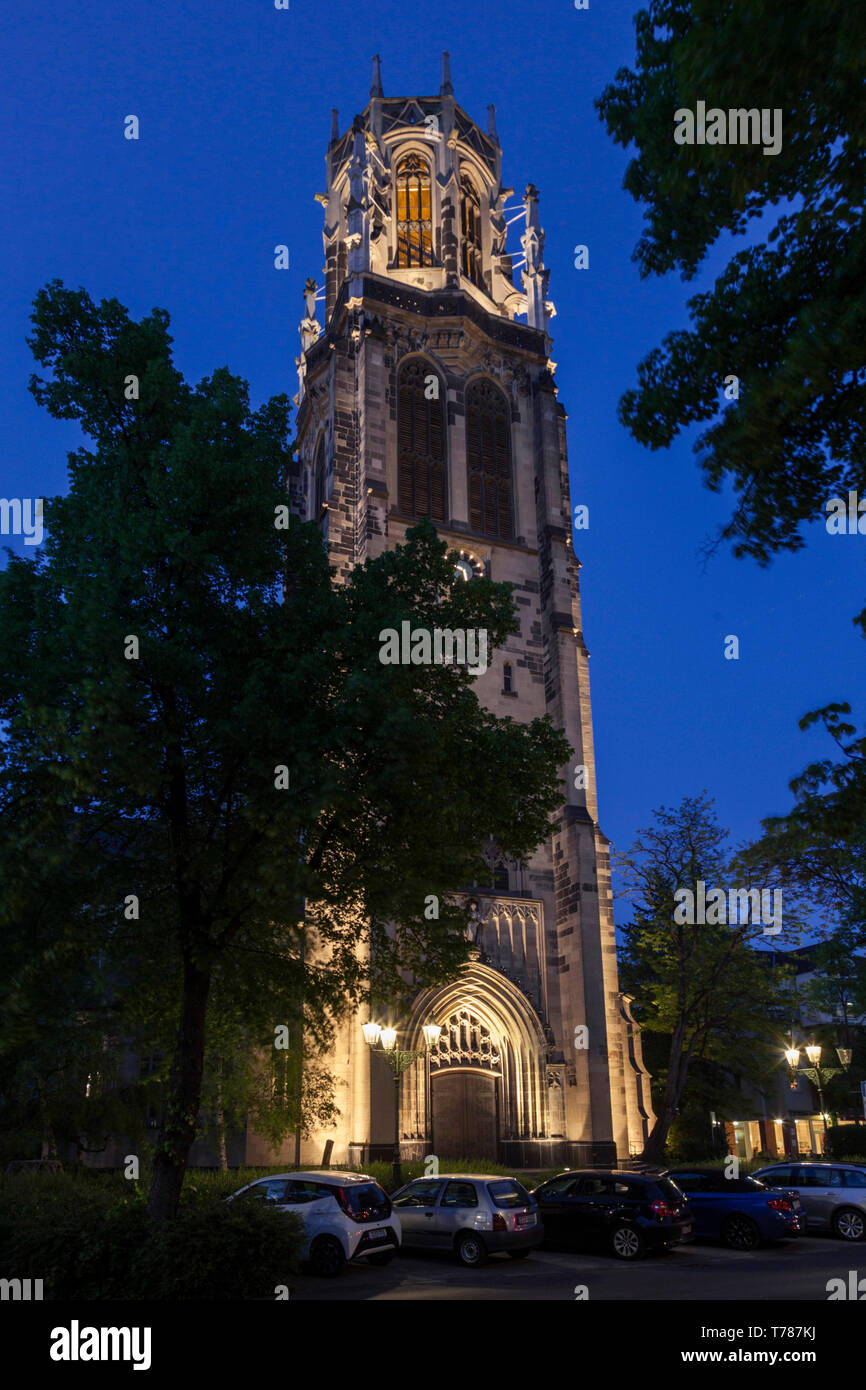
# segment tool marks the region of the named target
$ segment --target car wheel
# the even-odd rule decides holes
[[[487,1250],[481,1238],[475,1234],[465,1233],[459,1239],[456,1246],[457,1257],[464,1266],[471,1267],[477,1267],[484,1263],[487,1257]]]
[[[614,1255],[618,1258],[625,1260],[635,1260],[645,1252],[645,1242],[643,1236],[636,1227],[626,1224],[621,1224],[614,1229],[611,1238],[611,1248]]]
[[[754,1221],[745,1216],[737,1214],[727,1218],[721,1226],[721,1237],[724,1244],[731,1249],[746,1251],[754,1250],[760,1243],[760,1231]]]
[[[326,1235],[318,1238],[312,1245],[310,1255],[310,1261],[313,1272],[322,1277],[334,1277],[340,1274],[346,1261],[344,1251],[340,1243],[335,1237]]]
[[[531,1249],[522,1249],[520,1250],[510,1250],[507,1252],[512,1260],[521,1260],[527,1258],[531,1253]]]
[[[387,1266],[395,1257],[396,1251],[385,1251],[369,1256],[366,1262],[378,1266]]]
[[[838,1237],[848,1241],[859,1241],[863,1239],[866,1231],[866,1221],[862,1212],[852,1208],[844,1208],[833,1215],[833,1233]]]

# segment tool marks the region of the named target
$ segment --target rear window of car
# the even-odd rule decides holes
[[[348,1185],[343,1188],[344,1196],[347,1205],[351,1211],[356,1213],[390,1207],[389,1199],[383,1189],[373,1182],[369,1183]]]
[[[502,1180],[486,1184],[491,1199],[498,1208],[513,1208],[533,1205],[533,1200],[523,1186],[515,1180]]]
[[[655,1180],[655,1185],[664,1199],[675,1204],[680,1204],[683,1195],[680,1189],[675,1185],[675,1181],[665,1178],[659,1178]]]
[[[710,1190],[711,1180],[707,1175],[698,1173],[674,1173],[670,1175],[670,1180],[682,1191],[686,1192],[695,1191]]]

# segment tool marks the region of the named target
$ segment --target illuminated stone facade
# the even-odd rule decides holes
[[[298,366],[298,472],[291,485],[294,508],[321,524],[338,577],[398,542],[425,510],[472,571],[513,583],[521,630],[496,652],[475,690],[495,713],[528,720],[548,712],[567,735],[575,756],[563,775],[568,802],[526,869],[492,861],[489,890],[476,889],[476,958],[452,984],[422,993],[400,1030],[401,1047],[420,1047],[422,1024],[433,1018],[444,1030],[437,1050],[408,1070],[401,1083],[400,1128],[403,1156],[472,1154],[525,1165],[614,1161],[638,1150],[653,1119],[638,1033],[618,985],[607,840],[598,825],[587,653],[582,634],[577,559],[572,549],[565,410],[557,398],[548,328],[551,316],[538,195],[531,184],[519,200],[503,183],[493,107],[485,133],[454,100],[446,54],[440,93],[435,97],[385,98],[376,61],[369,104],[342,134],[334,111],[323,205],[326,254],[323,325],[318,322],[315,281],[308,281]],[[330,1138],[335,1162],[391,1155],[394,1085],[389,1069],[365,1046],[358,1017],[343,1025],[329,1065],[337,1079],[338,1125],[302,1144],[302,1161],[319,1162]],[[505,249],[508,221],[520,221],[521,267]],[[433,404],[420,405],[422,382]]]

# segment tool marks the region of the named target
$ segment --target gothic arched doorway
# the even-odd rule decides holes
[[[422,1028],[425,1021],[435,1021],[442,1029],[439,1040],[421,1067],[411,1068],[403,1077],[401,1112],[404,1139],[420,1141],[423,1153],[434,1153],[440,1158],[478,1158],[504,1161],[516,1144],[550,1139],[551,1131],[547,1045],[541,1022],[525,995],[499,971],[474,961],[451,984],[426,990],[415,999],[408,1030],[408,1047],[423,1050]]]
[[[431,1086],[431,1141],[433,1149],[440,1158],[486,1157],[492,1160],[497,1159],[500,1128],[499,1115],[499,1094],[501,1075],[501,1047],[491,1030],[471,1008],[464,1006],[454,1011],[445,1022],[437,1044],[431,1051],[429,1062]]]

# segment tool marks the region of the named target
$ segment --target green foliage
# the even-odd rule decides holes
[[[866,1164],[866,1123],[858,1125],[830,1126],[825,1133],[825,1150],[827,1157],[836,1159]]]
[[[134,1187],[115,1174],[63,1173],[55,1174],[24,1174],[0,1177],[0,1240],[9,1277],[42,1278],[46,1299],[207,1300],[273,1298],[275,1285],[288,1283],[297,1266],[302,1238],[300,1220],[289,1214],[275,1214],[250,1205],[226,1203],[217,1183],[183,1201],[175,1222],[156,1226],[147,1217],[142,1186]],[[230,1191],[243,1184],[233,1181]]]
[[[689,889],[694,894],[698,880],[710,888],[768,889],[779,885],[771,874],[732,858],[726,844],[727,834],[718,824],[711,799],[705,794],[685,798],[677,808],[658,808],[653,826],[640,831],[631,849],[615,858],[625,890],[633,902],[633,920],[622,927],[621,979],[625,989],[635,997],[634,1013],[646,1033],[666,1036],[663,1087],[657,1107],[658,1120],[644,1153],[656,1159],[682,1102],[693,1063],[702,1062],[715,1067],[717,1081],[721,1070],[738,1073],[760,1082],[766,1080],[778,1058],[778,1036],[785,1018],[787,991],[783,972],[771,969],[755,946],[783,943],[797,927],[783,898],[783,923],[780,933],[768,939],[760,922],[678,923],[676,890]]]
[[[596,104],[612,138],[636,149],[623,185],[644,206],[646,225],[634,255],[643,276],[679,269],[690,279],[722,235],[766,231],[766,240],[735,253],[711,290],[690,299],[691,329],[674,331],[639,365],[639,386],[621,399],[620,417],[638,440],[654,449],[666,446],[689,423],[713,421],[694,444],[711,489],[734,485],[737,508],[721,535],[733,541],[735,555],[750,554],[765,564],[775,551],[801,547],[800,525],[822,515],[828,498],[866,483],[866,331],[864,206],[866,102],[862,75],[866,61],[866,11],[842,0],[652,0],[636,14],[637,60],[634,70],[621,69]],[[783,112],[782,152],[766,157],[760,145],[675,144],[674,111],[695,108],[698,99],[724,110],[757,107]],[[740,378],[740,400],[722,403],[721,390],[728,373]]]
[[[455,665],[383,665],[379,632],[401,626],[485,629],[493,652],[516,627],[510,584],[455,582],[453,558],[428,521],[409,531],[405,544],[355,569],[344,584],[334,584],[316,525],[278,527],[292,461],[285,396],[252,410],[247,384],[223,367],[192,388],[173,366],[167,314],[157,310],[137,324],[115,299],[99,303],[54,281],[35,298],[31,347],[46,375],[32,378],[33,395],[54,415],[78,420],[90,445],[71,454],[68,495],[46,501],[47,538],[36,556],[14,557],[0,577],[0,722],[0,914],[6,957],[0,1004],[0,1057],[20,1048],[39,1062],[38,1078],[18,1078],[20,1089],[46,1097],[45,1073],[58,1070],[79,1103],[71,1130],[95,1127],[81,1112],[87,1077],[97,1076],[103,1097],[119,1087],[98,1058],[99,1044],[156,1058],[152,1082],[166,1093],[152,1199],[154,1212],[172,1214],[204,1097],[207,1123],[250,1109],[274,1138],[334,1114],[326,1080],[314,1066],[338,1019],[363,998],[387,996],[394,1008],[423,987],[450,979],[467,958],[468,909],[456,896],[483,871],[482,845],[492,836],[503,854],[522,861],[544,837],[562,797],[557,772],[571,752],[548,718],[524,726],[480,707],[469,671]],[[262,1079],[232,1060],[258,1047],[269,1060],[280,1023],[293,1030],[294,1070]],[[129,372],[139,376],[140,400],[126,401],[122,387]],[[305,1092],[296,1065],[301,1048],[313,1059]],[[437,921],[423,916],[430,895],[441,903]],[[276,768],[288,768],[289,789],[276,786]],[[140,899],[137,917],[124,910],[130,894]],[[131,635],[138,640],[138,659],[127,659]]]

